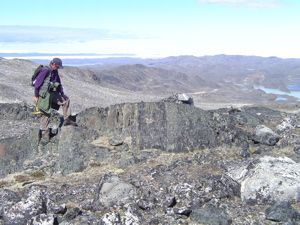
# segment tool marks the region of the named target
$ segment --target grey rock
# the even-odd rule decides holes
[[[29,133],[24,135],[24,134],[20,137],[16,138],[14,137],[0,140],[0,145],[2,149],[4,149],[5,153],[3,157],[0,157],[0,177],[4,177],[6,174],[13,173],[19,171],[23,169],[23,164],[27,158],[31,158],[35,155],[33,149],[37,148],[37,132],[31,132]],[[34,138],[36,135],[36,139]]]
[[[245,148],[241,149],[240,154],[241,157],[246,158],[250,157],[250,153],[248,149],[243,149]]]
[[[127,168],[128,166],[136,164],[138,161],[138,160],[134,153],[126,151],[124,152],[120,152],[120,153],[117,160],[116,160],[119,167],[122,168]]]
[[[242,158],[246,158],[250,157],[249,145],[248,142],[244,141],[242,144],[240,152],[240,156],[244,157]]]
[[[136,193],[135,187],[132,185],[122,181],[116,176],[111,176],[105,181],[104,181],[102,186],[100,190],[100,195],[99,197],[100,201],[104,206],[109,207],[116,205],[123,205],[127,203],[133,202],[133,198]]]
[[[203,208],[199,208],[193,209],[193,210],[190,216],[191,220],[198,223],[202,224],[211,225],[228,225],[232,223],[232,219],[228,216],[227,211],[222,208],[221,208],[208,204],[209,205],[205,205]]]
[[[24,103],[9,103],[11,104],[6,103],[2,103],[0,109],[0,118],[1,120],[5,119],[16,120],[20,120],[31,119],[31,120],[35,117],[31,115],[34,110],[34,108]]]
[[[130,140],[129,145],[130,149],[135,150],[149,149],[153,148],[177,152],[190,150],[194,148],[199,148],[207,146],[212,146],[216,145],[216,134],[213,128],[209,122],[211,114],[200,109],[191,106],[161,102],[155,103],[141,103],[115,105],[103,110],[99,110],[95,108],[88,110],[78,115],[78,123],[85,127],[85,125],[90,129],[94,129],[108,136],[120,136]],[[98,122],[90,123],[91,117]]]
[[[295,142],[294,147],[293,149],[296,154],[300,155],[300,143],[296,143]]]
[[[45,214],[46,212],[46,206],[45,200],[43,197],[43,191],[42,191],[37,187],[33,187],[30,191],[28,195],[29,195],[29,197],[15,204],[7,210],[4,211],[3,219],[6,225],[14,225],[25,224],[32,218],[41,214]]]
[[[82,142],[78,142],[78,140],[82,140],[83,138],[84,132],[81,127],[76,127],[68,126],[63,128],[61,131],[59,139],[58,152],[60,156],[59,158],[58,165],[58,170],[61,170],[63,174],[65,174],[71,172],[79,172],[85,169],[87,166],[85,159],[84,143]]]
[[[52,214],[40,214],[38,215],[33,217],[30,222],[29,224],[34,225],[53,225],[58,224],[58,222],[56,216]]]
[[[78,216],[82,214],[82,211],[77,207],[73,208],[71,208],[67,210],[67,212],[63,215],[62,220],[63,221],[71,221],[77,217]]]
[[[260,161],[255,161],[248,165],[243,166],[239,165],[230,169],[229,170],[228,175],[241,184],[241,196],[242,200],[249,202],[262,203],[267,202],[280,201],[278,202],[297,200],[299,194],[300,186],[300,164],[295,162],[287,157],[280,157],[276,158],[267,156],[260,158]]]
[[[102,218],[102,224],[105,225],[122,225],[121,219],[119,213],[112,212],[110,213],[106,213]]]
[[[194,105],[194,102],[192,97],[185,93],[179,93],[175,94],[167,98],[160,100],[163,102],[175,103],[179,104],[183,104]]]
[[[190,208],[186,207],[176,208],[177,207],[173,208],[174,213],[179,215],[183,215],[189,217],[192,211]]]
[[[241,192],[240,193],[241,188],[240,184],[228,176],[224,175],[222,176],[216,176],[212,179],[212,189],[219,198],[231,198],[235,196],[240,196]]]
[[[123,141],[121,137],[114,137],[109,139],[109,144],[113,146],[118,146],[123,144]]]
[[[114,147],[115,150],[119,152],[125,152],[130,150],[130,148],[128,144],[127,143],[123,143],[120,145],[118,145]]]
[[[47,213],[56,214],[65,214],[67,210],[67,208],[65,204],[58,205],[53,201],[48,198],[47,201],[46,205],[47,209]]]
[[[255,142],[271,146],[274,146],[279,140],[279,136],[273,131],[269,128],[264,125],[260,125],[255,128],[255,133],[253,139]]]
[[[141,218],[141,216],[136,205],[132,205],[128,204],[130,205],[125,205],[124,209],[125,208],[126,209],[125,212],[124,218],[121,219],[123,220],[125,225],[138,225],[142,223],[140,216]]]
[[[1,187],[0,192],[0,219],[3,215],[3,212],[9,208],[16,203],[20,201],[21,201],[21,197],[15,192],[8,189],[2,189]]]
[[[151,219],[149,224],[152,225],[159,225],[160,223],[160,219],[158,218],[153,218]]]
[[[89,143],[94,136],[94,133],[90,133],[86,128],[80,127],[67,126],[62,128],[59,136],[59,140],[57,150],[59,155],[56,170],[61,171],[64,175],[73,172],[78,172],[82,171],[87,168],[91,159],[96,160],[104,160],[108,153],[108,151],[104,149],[102,150],[97,147],[92,145]]]
[[[289,117],[288,118],[284,118],[280,124],[276,126],[276,131],[281,134],[282,133],[288,132],[290,130],[296,127],[296,121],[293,119]]]
[[[167,196],[165,200],[164,205],[166,207],[174,207],[175,206],[177,202],[175,197],[173,196]]]
[[[139,199],[137,202],[138,207],[143,210],[148,210],[153,208],[154,206],[154,204],[150,201],[143,199]]]
[[[299,221],[300,223],[300,213],[295,210],[291,205],[289,202],[277,202],[277,203],[273,205],[265,210],[265,216],[267,220],[269,220],[277,222],[282,222]]]

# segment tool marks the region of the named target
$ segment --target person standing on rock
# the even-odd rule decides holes
[[[58,73],[58,69],[63,69],[62,60],[59,58],[54,58],[50,61],[49,66],[43,66],[38,73],[35,80],[33,81],[34,91],[33,101],[41,112],[40,122],[41,140],[46,143],[49,142],[50,138],[49,121],[50,123],[50,112],[51,108],[57,110],[62,106],[63,112],[64,121],[63,125],[66,126],[68,125],[77,126],[76,122],[73,121],[70,117],[71,113],[70,106],[70,100],[64,93],[63,87]]]

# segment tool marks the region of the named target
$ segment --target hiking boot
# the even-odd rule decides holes
[[[65,118],[63,125],[66,126],[70,126],[68,125],[74,126],[78,126],[78,124],[74,121],[69,118],[67,118],[66,120]]]
[[[57,135],[58,133],[58,127],[54,126],[56,127],[49,128],[49,132],[50,130],[49,134],[50,132],[50,139]]]

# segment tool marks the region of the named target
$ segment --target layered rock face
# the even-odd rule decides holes
[[[300,223],[299,205],[300,197],[300,158],[298,148],[300,144],[299,114],[289,114],[260,107],[222,109],[207,111],[188,105],[165,102],[140,102],[119,104],[104,108],[89,108],[79,113],[76,118],[79,127],[59,127],[47,145],[38,145],[39,120],[32,115],[32,108],[27,105],[17,104],[1,104],[0,111],[1,128],[0,135],[0,220],[1,224],[266,224],[276,222],[291,224]],[[51,119],[51,126],[56,129],[61,123],[59,114],[54,113]]]
[[[213,126],[211,126],[211,114],[203,110],[187,105],[183,105],[160,102],[158,103],[147,103],[125,104],[115,105],[103,110],[97,108],[89,109],[83,112],[78,116],[79,120],[79,124],[84,125],[91,129],[99,130],[101,134],[115,138],[120,138],[123,140],[130,140],[127,142],[132,150],[139,150],[151,148],[160,149],[164,151],[175,152],[181,152],[203,147],[213,146],[217,145],[217,138]]]

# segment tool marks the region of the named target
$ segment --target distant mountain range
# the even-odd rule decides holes
[[[95,73],[93,77],[94,80],[107,87],[114,88],[120,88],[124,90],[131,91],[136,91],[149,93],[153,94],[160,93],[193,92],[195,92],[206,87],[216,86],[210,83],[197,76],[192,76],[188,74],[181,72],[156,67],[152,67],[141,64],[135,64],[129,65],[127,64],[108,69],[102,70],[96,70],[91,68]]]
[[[289,90],[300,91],[300,59],[284,59],[273,57],[240,56],[230,55],[217,55],[200,57],[190,56],[181,56],[156,59],[146,59],[126,57],[119,57],[84,59],[63,59],[64,65],[76,64],[77,66],[67,66],[61,71],[63,83],[67,91],[76,100],[78,109],[97,105],[106,106],[114,103],[140,101],[149,101],[162,98],[172,94],[185,92],[193,96],[196,104],[202,108],[204,103],[211,104],[235,103],[242,104],[258,104],[273,103],[280,95],[268,94],[260,90],[256,90],[253,86],[261,86],[279,89],[288,92]],[[38,59],[29,60],[19,59],[8,60],[0,57],[0,101],[9,102],[22,100],[31,101],[32,89],[27,85],[37,63],[48,64],[50,60]],[[288,102],[297,102],[297,99],[290,96],[282,96]]]
[[[153,67],[185,74],[190,78],[197,79],[201,79],[205,81],[204,86],[208,85],[219,85],[224,83],[234,83],[242,85],[260,85],[271,88],[277,88],[288,92],[288,86],[297,86],[300,82],[300,59],[283,59],[275,57],[240,56],[238,55],[217,55],[215,56],[202,56],[204,57],[186,56],[170,57],[159,59],[120,58],[98,59],[98,64],[85,67],[87,68],[98,71],[110,69],[123,65],[141,64],[148,67]]]
[[[157,70],[152,70],[156,75],[171,71],[187,76],[192,80],[197,80],[197,85],[201,82],[202,86],[212,86],[228,82],[232,82],[237,84],[260,85],[270,88],[277,88],[284,91],[289,91],[289,87],[294,90],[300,86],[300,59],[285,59],[274,57],[243,56],[237,55],[222,55],[195,57],[196,56],[174,56],[165,58],[147,59],[137,58],[130,54],[95,54],[91,53],[77,54],[47,53],[0,53],[0,57],[5,57],[28,58],[36,63],[47,64],[52,57],[62,57],[65,65],[78,66],[82,66],[98,73],[98,79],[103,79],[110,72],[115,78],[120,75],[120,70],[124,69],[130,73],[135,73],[128,67],[118,68],[125,65],[132,65],[131,68],[133,71],[133,65],[141,65],[157,68]],[[158,72],[158,69],[163,69],[164,71]],[[141,67],[136,69],[141,71]]]

